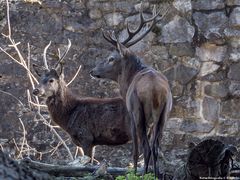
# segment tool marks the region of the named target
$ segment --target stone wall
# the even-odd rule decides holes
[[[181,158],[186,151],[177,151],[185,148],[190,140],[194,141],[207,136],[216,136],[233,137],[232,142],[238,143],[240,111],[240,55],[238,51],[240,47],[240,0],[184,0],[164,1],[150,0],[143,2],[145,16],[149,16],[154,5],[164,13],[170,5],[169,12],[149,35],[131,49],[144,58],[146,63],[163,72],[169,80],[174,98],[173,108],[170,119],[166,124],[163,147],[172,157]],[[80,74],[71,86],[76,91],[82,96],[112,97],[118,95],[118,85],[109,81],[98,81],[90,78],[89,71],[100,60],[106,57],[112,48],[103,38],[101,34],[101,28],[114,29],[119,32],[121,39],[126,34],[125,29],[127,21],[136,26],[138,19],[138,12],[141,0],[118,1],[114,0],[72,0],[66,1],[46,0],[41,3],[29,3],[22,1],[11,2],[11,19],[14,37],[17,41],[21,42],[20,48],[25,54],[27,50],[27,43],[31,43],[31,58],[33,62],[42,65],[41,53],[50,40],[54,43],[47,54],[51,65],[56,59],[56,48],[65,46],[68,38],[72,40],[72,47],[66,58],[65,75],[67,80],[71,79],[80,64],[83,66]],[[26,76],[26,72],[0,52],[0,89],[11,93],[24,102],[26,101],[26,88],[30,88]],[[8,138],[7,133],[11,132],[12,136],[17,132],[12,129],[19,129],[15,124],[19,115],[15,110],[19,108],[14,100],[5,95],[0,93],[0,102],[6,106],[0,106],[1,126],[1,136]],[[6,34],[7,30],[5,15],[1,10],[0,15],[0,31]],[[0,45],[15,56],[15,52],[8,47],[5,39],[0,36]],[[1,2],[0,9],[5,9],[4,2]]]

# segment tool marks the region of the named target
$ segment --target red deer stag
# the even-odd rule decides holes
[[[67,51],[64,54],[57,63],[53,69],[48,69],[46,58],[46,52],[48,47],[46,47],[44,51],[44,58],[45,70],[41,77],[40,82],[36,89],[33,90],[33,94],[39,97],[46,99],[46,103],[52,120],[57,124],[71,136],[73,143],[83,148],[84,153],[93,159],[93,147],[96,145],[119,145],[127,143],[131,138],[131,134],[129,124],[129,118],[126,106],[122,98],[119,97],[115,98],[107,98],[103,99],[97,98],[82,98],[73,94],[71,90],[67,86],[64,80],[64,75],[62,71],[62,66],[61,62]]]
[[[116,50],[105,60],[101,62],[94,68],[90,72],[92,76],[99,78],[106,78],[117,81],[120,86],[120,92],[126,102],[127,107],[131,120],[131,128],[133,144],[133,156],[135,172],[136,172],[139,151],[138,144],[140,143],[144,158],[144,173],[147,173],[150,157],[152,157],[155,176],[160,177],[158,163],[157,161],[159,144],[162,137],[164,124],[168,117],[172,104],[172,97],[167,78],[161,73],[143,63],[141,59],[134,54],[129,48],[130,47],[142,39],[146,34],[150,32],[153,27],[160,19],[156,20],[159,13],[154,12],[152,18],[148,19],[144,18],[141,11],[140,16],[141,22],[139,26],[135,31],[131,31],[127,25],[128,36],[124,41],[120,42],[116,37],[113,31],[103,31],[103,37],[109,42],[115,46]],[[137,37],[136,36],[143,28],[145,25],[149,28]],[[149,22],[151,26],[147,26]]]

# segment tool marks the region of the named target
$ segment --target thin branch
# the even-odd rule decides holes
[[[70,150],[64,141],[54,128],[52,127],[42,115],[43,114],[39,113],[38,114],[44,121],[45,123],[46,121],[46,125],[48,125],[51,129],[52,131],[63,144],[63,145],[67,151],[69,155],[71,160],[73,161],[74,159]]]
[[[2,90],[0,90],[0,92],[1,92],[12,97],[13,98],[17,101],[18,101],[20,105],[24,108],[26,107],[24,105],[17,97],[10,93]]]
[[[33,103],[35,102],[30,101],[28,102],[35,106],[40,107],[48,108],[47,107],[47,106],[43,104]]]
[[[17,159],[21,156],[22,158],[22,154],[23,148],[25,144],[26,138],[26,130],[24,125],[20,117],[19,120],[22,126],[23,130],[23,139],[19,154],[17,157]]]
[[[7,6],[7,14],[8,28],[8,35],[10,39],[11,37],[11,31],[10,18],[10,7],[9,9],[10,5],[9,7],[9,2],[10,1],[6,0]]]

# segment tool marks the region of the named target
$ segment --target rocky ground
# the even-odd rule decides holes
[[[34,170],[26,166],[20,165],[15,161],[11,159],[8,155],[4,153],[0,150],[0,179],[9,180],[31,180],[35,179],[48,180],[53,179],[52,177],[45,173]]]

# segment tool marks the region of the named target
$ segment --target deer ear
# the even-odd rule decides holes
[[[120,53],[121,57],[124,57],[128,55],[129,53],[129,49],[122,44],[118,42],[117,45],[118,52]]]
[[[38,65],[37,64],[33,64],[33,69],[39,77],[47,70],[46,68]]]

